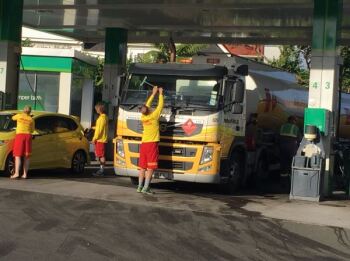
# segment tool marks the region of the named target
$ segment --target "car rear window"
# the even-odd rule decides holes
[[[78,127],[77,123],[72,119],[64,117],[58,116],[43,116],[36,119],[35,124],[36,129],[45,133],[56,133],[72,131],[76,130]]]

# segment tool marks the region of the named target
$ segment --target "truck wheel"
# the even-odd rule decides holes
[[[241,160],[240,159],[239,155],[235,153],[231,158],[229,162],[228,163],[228,182],[229,183],[225,184],[226,188],[225,191],[230,194],[232,194],[238,191],[241,185],[243,176],[243,170],[242,165],[241,165],[243,161]]]
[[[254,188],[256,188],[261,187],[261,183],[268,178],[269,171],[268,167],[269,169],[268,163],[265,157],[260,157],[258,161],[256,170],[252,175],[249,179],[249,185]]]
[[[267,159],[265,157],[261,157],[258,162],[256,176],[257,180],[263,180],[268,178],[269,174],[269,167]]]
[[[130,180],[133,185],[138,185],[138,177],[130,177]]]

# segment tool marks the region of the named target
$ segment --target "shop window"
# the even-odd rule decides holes
[[[59,73],[32,72],[22,72],[20,73],[19,82],[18,109],[23,109],[24,105],[29,105],[35,110],[40,110],[53,112],[57,112],[58,110],[59,85],[60,79]]]
[[[82,93],[84,82],[84,78],[78,77],[74,76],[76,77],[73,77],[71,91],[71,99],[70,106],[71,110],[70,114],[79,117],[81,117],[82,97]]]

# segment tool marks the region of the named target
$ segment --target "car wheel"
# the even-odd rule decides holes
[[[71,171],[76,174],[80,174],[84,173],[85,169],[86,161],[87,163],[85,153],[82,151],[77,151],[74,155],[72,159]]]
[[[15,170],[15,160],[12,154],[13,153],[9,154],[6,160],[5,166],[5,170],[4,172],[6,176],[10,176],[14,174]]]

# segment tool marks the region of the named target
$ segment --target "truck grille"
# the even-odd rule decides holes
[[[165,136],[183,137],[184,136],[188,137],[200,134],[203,128],[203,124],[197,124],[196,122],[196,128],[190,135],[186,134],[181,125],[174,126],[175,122],[160,122],[160,135]],[[127,128],[137,133],[142,134],[143,130],[143,127],[141,121],[139,120],[128,119],[126,122],[127,124]]]
[[[177,147],[163,146],[159,146],[159,153],[160,155],[171,156],[193,157],[197,156],[196,155],[197,149],[195,148],[185,148]],[[129,150],[130,152],[135,153],[139,153],[140,149],[140,145],[138,144],[134,144],[130,143],[128,144]]]
[[[193,168],[193,163],[189,162],[184,162],[165,160],[160,160],[158,164],[158,168],[160,169],[175,170],[187,171]],[[131,162],[134,166],[138,166],[139,158],[133,157],[131,158]]]

